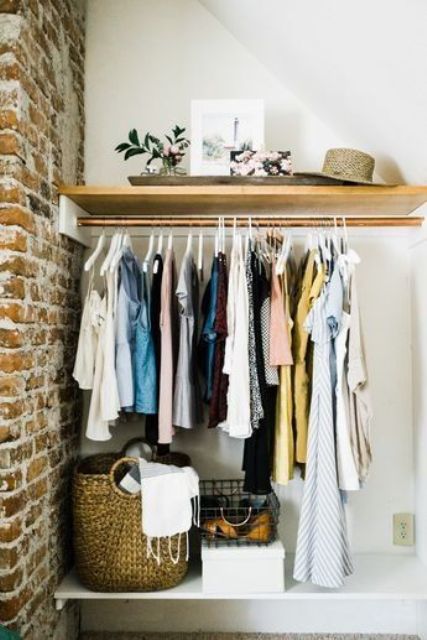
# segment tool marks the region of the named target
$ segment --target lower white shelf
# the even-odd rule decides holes
[[[427,569],[415,555],[359,554],[354,557],[355,572],[346,582],[341,590],[331,590],[295,582],[292,577],[293,556],[289,556],[286,561],[286,591],[282,593],[239,594],[203,593],[200,565],[191,566],[187,575],[183,582],[174,588],[165,591],[119,593],[95,592],[83,587],[73,570],[65,577],[55,592],[56,607],[61,610],[67,600],[164,600],[222,600],[315,600],[319,599],[340,600],[363,600],[367,599],[388,600],[427,600]]]

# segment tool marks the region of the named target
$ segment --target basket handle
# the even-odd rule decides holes
[[[226,524],[232,527],[239,527],[243,526],[248,523],[251,517],[252,513],[252,507],[250,506],[248,510],[248,514],[246,518],[241,522],[236,524],[236,523],[229,522],[225,517],[224,514],[224,508],[220,506],[220,511],[222,519],[223,519]]]
[[[122,497],[134,499],[140,495],[138,493],[132,494],[126,493],[120,489],[116,483],[115,478],[115,473],[120,466],[127,463],[138,464],[138,459],[134,457],[124,456],[115,461],[111,467],[109,473],[109,480],[112,486],[113,490],[117,493]]]
[[[152,458],[154,454],[156,449],[156,446],[148,442],[145,438],[141,437],[134,437],[136,438],[132,438],[125,443],[122,448],[120,453],[123,457],[127,457],[126,454],[126,450],[132,445],[141,443],[148,446],[151,450]]]

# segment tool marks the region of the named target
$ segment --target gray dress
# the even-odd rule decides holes
[[[178,359],[173,400],[173,425],[188,429],[193,428],[200,420],[200,402],[195,365],[195,347],[197,336],[198,282],[198,276],[192,253],[188,252],[184,256],[181,266],[176,294],[178,301],[180,322]]]

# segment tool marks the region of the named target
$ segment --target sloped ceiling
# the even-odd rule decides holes
[[[198,0],[284,84],[301,99],[349,145],[368,151],[376,157],[378,174],[390,182],[427,183],[427,2],[420,0],[360,0],[353,2],[337,0],[202,0]]]

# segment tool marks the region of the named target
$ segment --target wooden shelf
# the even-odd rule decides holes
[[[389,187],[377,186],[318,186],[296,185],[228,185],[174,186],[64,186],[60,188],[60,194],[68,198],[89,215],[108,216],[148,215],[152,216],[213,214],[218,215],[267,214],[303,215],[390,216],[407,216],[427,202],[427,186],[416,186],[406,185]]]
[[[203,594],[200,565],[192,566],[183,582],[172,589],[157,592],[105,593],[94,592],[82,586],[74,572],[67,575],[59,586],[55,593],[56,607],[61,610],[67,600],[143,600],[147,599],[154,600],[286,600],[394,600],[427,601],[427,569],[416,556],[410,555],[378,554],[359,554],[354,557],[355,572],[345,583],[341,590],[330,590],[295,582],[292,577],[293,563],[293,555],[286,558],[286,591],[281,593],[239,594],[220,593],[216,594]]]

